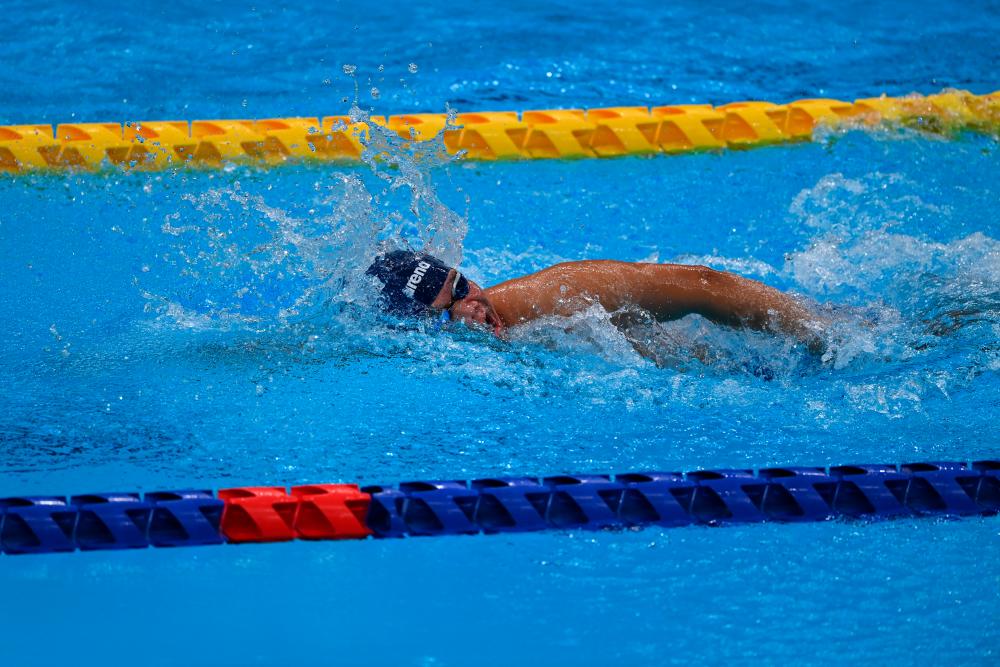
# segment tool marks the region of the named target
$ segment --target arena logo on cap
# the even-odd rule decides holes
[[[407,297],[414,298],[416,288],[423,278],[427,270],[432,265],[425,261],[421,261],[414,270],[414,271],[409,278],[403,292]]]

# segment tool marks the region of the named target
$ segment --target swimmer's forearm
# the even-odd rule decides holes
[[[733,327],[746,327],[758,330],[777,331],[792,335],[813,347],[818,345],[817,328],[818,320],[814,313],[789,295],[755,280],[699,266],[675,266],[670,280],[664,281],[660,296],[669,311],[678,304],[687,306],[688,313],[664,313],[672,317],[693,312],[717,323]]]

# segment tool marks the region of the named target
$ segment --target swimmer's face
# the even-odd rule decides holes
[[[455,269],[451,269],[441,290],[430,306],[437,310],[448,310],[452,320],[461,322],[469,326],[482,326],[490,329],[495,335],[500,336],[504,328],[503,322],[479,285],[469,279],[469,291],[466,297],[459,299],[453,298],[454,287],[459,274]]]

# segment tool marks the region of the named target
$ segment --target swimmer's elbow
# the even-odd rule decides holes
[[[702,282],[710,284],[717,282],[726,275],[722,272],[704,265],[694,265],[693,268],[695,272],[697,279]]]
[[[715,295],[732,287],[732,275],[703,265],[692,265],[689,269],[689,282],[691,286],[707,295]]]

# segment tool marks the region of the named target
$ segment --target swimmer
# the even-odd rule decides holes
[[[508,329],[545,316],[569,316],[596,303],[612,314],[612,322],[621,328],[645,316],[660,321],[675,320],[694,313],[720,325],[789,334],[807,345],[813,352],[822,352],[823,346],[819,333],[826,321],[789,295],[757,281],[703,266],[595,260],[566,262],[483,289],[455,268],[426,253],[398,250],[377,257],[366,273],[381,282],[381,305],[394,315],[431,315],[490,330],[501,339]]]

